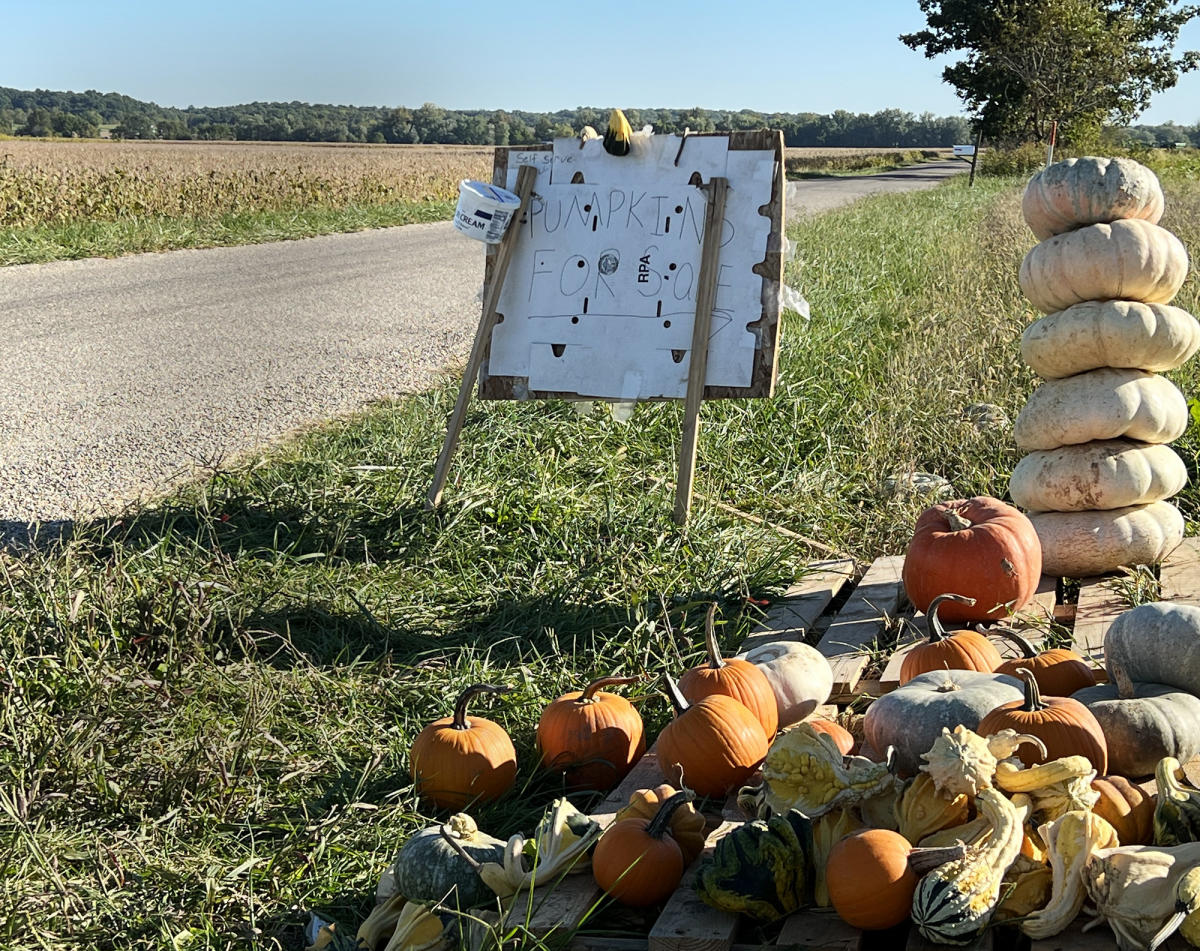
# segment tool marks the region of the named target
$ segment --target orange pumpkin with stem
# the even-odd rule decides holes
[[[497,799],[511,788],[516,778],[516,753],[510,738],[501,726],[483,717],[467,717],[467,707],[472,698],[484,693],[501,694],[510,692],[513,688],[482,684],[467,687],[458,699],[452,716],[440,718],[424,728],[414,741],[410,755],[410,768],[418,793],[441,808],[463,809],[475,802],[485,802]]]
[[[688,701],[694,702],[714,694],[723,694],[741,702],[759,719],[768,740],[774,737],[778,729],[779,720],[778,703],[769,679],[757,665],[745,660],[723,658],[715,634],[715,613],[718,605],[714,602],[708,609],[705,625],[705,640],[708,664],[688,670],[678,678],[679,689]]]
[[[970,670],[991,673],[1002,661],[998,650],[985,636],[975,631],[965,630],[947,634],[940,617],[941,606],[948,601],[961,604],[973,604],[973,599],[957,594],[944,593],[937,596],[929,603],[927,617],[928,639],[914,647],[906,654],[902,663],[899,680],[902,685],[920,674],[947,669],[956,670]]]
[[[989,736],[1011,728],[1019,734],[1030,734],[1039,738],[1045,746],[1045,756],[1033,744],[1023,744],[1017,754],[1026,767],[1068,756],[1079,755],[1086,757],[1101,776],[1107,773],[1107,744],[1101,727],[1095,716],[1079,701],[1066,697],[1042,696],[1032,672],[1021,667],[1016,673],[1025,683],[1025,699],[1003,704],[984,716],[975,732],[982,736]]]
[[[1019,610],[1036,592],[1042,573],[1042,552],[1040,540],[1029,518],[1013,506],[987,495],[933,505],[919,516],[903,564],[902,579],[910,601],[920,611],[928,611],[935,597],[952,590],[974,599],[974,605],[961,602],[946,609],[943,620],[952,623],[998,620]]]
[[[1039,652],[1033,645],[1016,631],[1002,625],[996,625],[987,630],[1011,642],[1021,650],[1023,656],[1002,661],[994,672],[1017,676],[1018,669],[1026,668],[1031,671],[1041,692],[1052,696],[1069,697],[1078,690],[1094,686],[1097,682],[1095,672],[1079,654],[1067,648],[1055,648]]]
[[[635,907],[645,907],[659,903],[671,895],[679,885],[686,867],[683,852],[670,833],[671,816],[677,808],[695,798],[690,790],[682,790],[662,804],[652,819],[642,817],[623,819],[612,824],[604,833],[596,845],[592,860],[593,875],[597,884],[617,901]]]
[[[670,834],[680,846],[686,865],[690,865],[703,851],[706,840],[706,819],[690,802],[686,802],[672,812],[670,820]],[[661,807],[679,791],[667,784],[661,784],[653,789],[639,789],[631,793],[628,804],[616,813],[614,821],[632,818],[652,819]]]
[[[768,742],[759,720],[741,702],[723,694],[713,694],[691,704],[684,698],[674,680],[665,673],[664,678],[676,716],[660,732],[657,742],[658,762],[668,782],[678,787],[685,786],[704,796],[723,797],[732,789],[744,783],[767,754]]]
[[[543,712],[538,725],[536,736],[544,768],[564,771],[567,789],[606,792],[618,784],[645,752],[646,746],[642,719],[631,703],[620,695],[604,691],[603,687],[637,682],[638,677],[610,677],[594,680],[581,691],[571,691],[548,705]]]

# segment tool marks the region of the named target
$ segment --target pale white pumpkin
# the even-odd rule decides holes
[[[1030,453],[1017,463],[1010,478],[1010,494],[1016,505],[1029,510],[1067,512],[1114,509],[1166,499],[1178,493],[1187,483],[1187,470],[1183,461],[1168,445],[1155,445],[1126,440],[1103,440]]]
[[[1021,337],[1021,353],[1023,361],[1044,379],[1062,378],[1100,367],[1136,368],[1152,372],[1159,372],[1179,367],[1200,349],[1200,322],[1185,310],[1166,304],[1119,300],[1083,302],[1033,321]]]
[[[1090,224],[1111,222],[1118,219],[1135,218],[1157,223],[1164,211],[1164,198],[1158,179],[1151,170],[1131,159],[1087,156],[1067,159],[1048,166],[1033,176],[1027,185],[1022,199],[1022,212],[1026,222],[1040,240]]]
[[[1095,224],[1052,237],[1034,246],[1023,260],[1019,274],[1020,288],[1033,305],[1044,313],[1051,313],[1088,300],[1119,299],[1167,303],[1179,289],[1187,275],[1188,255],[1179,239],[1161,227],[1139,219],[1122,219],[1109,224]]]
[[[1063,379],[1047,381],[1035,389],[1014,423],[1013,432],[1017,445],[1026,450],[1042,450],[1120,437],[1156,444],[1169,442],[1181,436],[1188,424],[1187,401],[1177,387],[1164,377],[1134,369],[1101,368]]]
[[[737,656],[758,666],[766,676],[776,697],[780,729],[805,719],[819,706],[827,702],[833,687],[833,672],[827,660],[817,649],[803,642],[789,641],[777,641],[760,646]]]
[[[1051,576],[1076,578],[1105,573],[1123,566],[1159,563],[1181,543],[1184,531],[1184,519],[1170,502],[1158,501],[1146,505],[1103,511],[1067,512],[1037,512],[1028,514],[1042,544],[1044,573]]]

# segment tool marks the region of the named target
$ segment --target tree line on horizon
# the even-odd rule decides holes
[[[105,127],[115,137],[130,139],[178,139],[492,145],[526,145],[577,134],[588,124],[600,130],[607,124],[608,108],[585,107],[548,113],[519,110],[449,110],[430,102],[416,108],[310,104],[302,102],[258,102],[224,107],[163,107],[116,93],[31,91],[0,87],[0,134],[38,136],[97,137]],[[624,110],[635,129],[649,123],[659,133],[751,130],[765,128],[782,129],[788,147],[941,148],[970,141],[969,121],[960,116],[944,117],[887,109],[868,114],[838,110],[831,114],[694,109],[630,108]]]

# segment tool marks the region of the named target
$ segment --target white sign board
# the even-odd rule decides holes
[[[492,333],[482,392],[484,396],[572,395],[613,399],[682,399],[686,393],[706,207],[705,192],[697,185],[722,176],[730,183],[722,233],[705,385],[728,395],[767,395],[773,378],[778,308],[782,205],[780,157],[773,148],[730,149],[730,135],[655,135],[636,143],[629,156],[611,157],[598,140],[558,139],[549,150],[509,150],[496,183],[514,189],[520,165],[538,168],[529,214],[511,226],[519,229],[497,308],[501,318]],[[495,386],[496,378],[508,378],[510,388]],[[763,381],[764,351],[769,380]]]

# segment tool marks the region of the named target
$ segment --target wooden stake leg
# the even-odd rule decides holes
[[[690,357],[684,420],[678,466],[678,476],[674,514],[675,524],[686,525],[690,510],[699,434],[699,413],[705,386],[712,313],[716,298],[720,245],[729,180],[715,176],[707,187],[708,193],[701,261],[698,278],[697,302]]]
[[[439,505],[450,465],[462,428],[471,394],[476,384],[483,357],[496,321],[496,310],[522,217],[527,210],[537,170],[531,166],[522,166],[519,170],[516,185],[516,193],[521,200],[521,204],[501,241],[494,263],[492,278],[488,288],[479,325],[453,412],[449,420],[446,437],[439,455],[432,484],[427,495],[426,510],[432,510]]]

